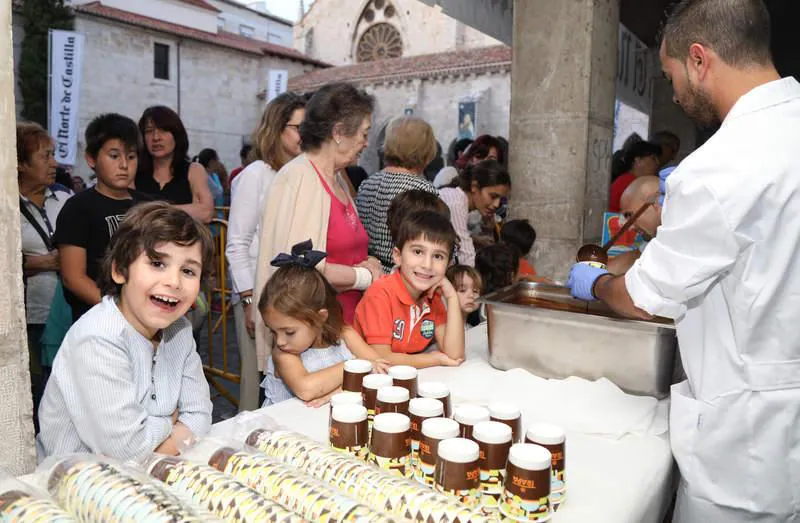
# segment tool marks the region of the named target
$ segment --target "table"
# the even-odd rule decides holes
[[[420,370],[419,381],[444,381],[450,384],[453,404],[465,402],[486,403],[508,393],[508,389],[529,391],[537,397],[556,395],[569,398],[556,406],[528,397],[527,402],[513,401],[523,409],[523,420],[526,425],[534,421],[558,421],[567,431],[567,500],[553,516],[552,522],[660,523],[673,494],[673,463],[666,426],[667,404],[651,398],[640,398],[625,394],[605,380],[590,382],[573,378],[566,380],[544,380],[519,369],[499,372],[488,365],[485,326],[467,332],[467,361],[459,368],[433,368]],[[270,424],[301,433],[321,442],[327,442],[328,407],[309,408],[296,398],[215,424],[211,437],[241,439],[250,429]]]

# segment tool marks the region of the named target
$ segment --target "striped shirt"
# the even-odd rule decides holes
[[[369,237],[368,253],[380,260],[385,272],[390,273],[394,264],[392,258],[392,251],[394,246],[387,224],[387,213],[392,200],[398,195],[410,190],[422,190],[435,194],[439,193],[430,182],[423,177],[407,173],[396,173],[385,170],[376,173],[369,177],[361,184],[356,201],[357,211]]]
[[[96,453],[123,459],[138,458],[150,453],[168,437],[172,430],[171,414],[178,409],[178,420],[189,428],[197,438],[204,436],[210,427],[212,410],[209,389],[188,320],[181,318],[164,330],[158,350],[154,351],[152,342],[136,331],[123,316],[113,298],[107,296],[75,323],[69,331],[57,354],[39,409],[41,431],[36,439],[40,460],[48,456],[75,453]]]
[[[458,236],[459,242],[457,253],[458,263],[463,265],[474,266],[475,262],[475,250],[472,238],[470,234],[468,224],[469,208],[469,204],[466,193],[461,188],[444,188],[440,190],[440,197],[448,206],[450,210],[451,222]]]

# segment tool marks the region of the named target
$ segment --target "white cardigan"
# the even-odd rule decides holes
[[[261,219],[268,191],[276,174],[275,170],[265,162],[258,160],[248,165],[234,180],[231,189],[231,204],[228,222],[226,256],[229,263],[234,291],[240,293],[254,288],[260,240]]]

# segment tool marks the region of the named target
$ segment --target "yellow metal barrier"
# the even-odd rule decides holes
[[[228,223],[227,218],[229,211],[229,207],[216,207],[215,212],[216,217],[211,222],[211,227],[215,234],[214,238],[216,255],[215,260],[212,284],[208,286],[206,293],[208,306],[207,324],[208,334],[208,362],[202,366],[209,382],[220,394],[238,408],[238,400],[217,378],[223,379],[237,384],[241,382],[240,368],[230,369],[228,361],[228,338],[229,334],[228,325],[228,318],[233,312],[233,307],[231,299],[233,292],[228,286],[227,277],[227,262],[225,254],[225,249]],[[216,350],[214,337],[219,331],[221,335],[221,368],[216,366],[215,355]],[[219,296],[219,307],[216,311],[214,298]]]

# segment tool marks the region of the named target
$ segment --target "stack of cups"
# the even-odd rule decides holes
[[[490,515],[497,512],[503,492],[503,484],[509,451],[512,444],[512,430],[507,424],[491,421],[478,423],[474,426],[473,437],[480,449],[480,473],[481,507],[485,514]]]
[[[421,427],[421,432],[418,459],[416,466],[415,475],[416,480],[422,484],[430,487],[434,487],[434,481],[435,467],[438,454],[438,446],[440,442],[444,440],[458,437],[459,431],[458,423],[448,418],[431,418],[423,421]]]
[[[444,408],[444,417],[450,418],[452,414],[452,407],[450,395],[450,391],[446,384],[439,382],[423,382],[418,384],[418,395],[419,397],[436,399],[442,401]]]
[[[345,391],[349,391],[358,393],[362,393],[362,382],[363,378],[371,373],[373,369],[372,363],[367,360],[353,359],[344,362],[343,379],[342,389]]]
[[[490,415],[489,410],[482,406],[470,405],[459,405],[454,411],[454,418],[458,423],[460,427],[460,437],[470,439],[472,439],[473,426],[481,422],[490,420]]]
[[[363,404],[367,410],[368,414],[368,424],[371,430],[372,423],[375,415],[375,410],[377,399],[377,391],[382,387],[392,386],[393,381],[390,376],[383,374],[371,374],[364,377],[362,382],[363,386]]]
[[[416,467],[419,450],[419,443],[421,435],[421,426],[425,419],[443,417],[443,406],[441,401],[430,398],[412,398],[409,403],[409,409],[411,424],[410,435],[411,433],[411,446],[412,450],[411,459],[411,464],[412,468]]]
[[[375,416],[373,423],[368,461],[396,476],[406,477],[411,452],[410,439],[410,421],[407,415],[396,413],[382,413]]]
[[[366,459],[369,451],[369,438],[366,408],[360,405],[345,404],[336,406],[332,410],[329,437],[332,448],[349,453],[360,459]]]
[[[531,425],[526,434],[526,442],[542,446],[550,452],[552,456],[551,472],[552,474],[550,503],[556,511],[559,504],[563,502],[566,496],[565,455],[565,433],[560,427],[553,425],[540,423]]]
[[[552,458],[550,452],[541,446],[521,443],[513,445],[510,450],[506,470],[503,493],[500,504],[500,511],[503,516],[512,520],[542,522],[550,519],[550,467]]]
[[[418,373],[417,369],[411,366],[401,365],[389,367],[388,373],[393,379],[395,386],[399,386],[405,388],[409,391],[409,397],[413,398],[417,397],[418,387]]]
[[[334,407],[342,405],[363,405],[363,397],[361,393],[346,391],[332,395],[330,401],[330,415]]]
[[[471,440],[463,438],[451,438],[440,442],[438,446],[438,455],[435,468],[435,490],[454,496],[461,502],[470,507],[477,507],[480,500],[480,482],[479,449],[478,444]]]
[[[375,407],[375,416],[379,415],[383,413],[392,412],[399,413],[409,416],[409,393],[407,389],[399,386],[389,386],[378,389]]]
[[[506,424],[512,429],[512,438],[514,443],[520,442],[523,434],[522,427],[522,420],[520,408],[510,404],[497,402],[489,405],[490,420]]]

